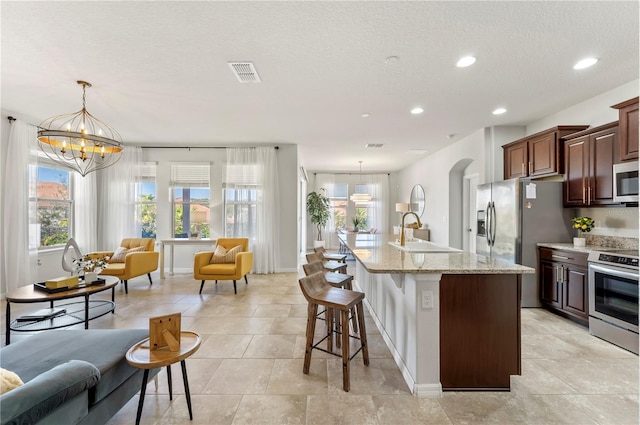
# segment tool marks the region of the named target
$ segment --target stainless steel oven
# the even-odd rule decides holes
[[[637,354],[639,350],[638,325],[638,250],[613,250],[605,252],[592,252],[589,256],[589,323],[590,333],[624,348]]]

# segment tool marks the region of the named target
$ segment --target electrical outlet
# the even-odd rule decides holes
[[[431,309],[433,308],[433,291],[422,291],[422,308]]]

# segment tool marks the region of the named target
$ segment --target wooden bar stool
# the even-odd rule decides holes
[[[352,290],[353,276],[347,274],[331,272],[325,272],[325,277],[330,285],[337,288]],[[315,273],[324,271],[322,261],[314,261],[314,262],[302,265],[306,276],[309,276]],[[358,333],[358,327],[355,308],[350,313],[351,319],[351,325],[355,333]],[[340,326],[339,317],[334,317],[335,323],[327,321],[327,324],[335,325],[339,327]],[[340,341],[338,338],[335,345],[340,349]],[[319,316],[326,311],[323,311],[317,314]]]
[[[320,261],[323,263],[323,267],[326,271],[342,273],[346,274],[347,264],[335,261],[325,261],[323,257],[322,253],[318,253],[314,252],[315,253],[310,253],[306,254],[307,263],[311,263],[316,261]]]
[[[365,366],[369,366],[369,360],[363,309],[362,302],[364,298],[364,293],[332,287],[327,281],[325,276],[321,271],[299,279],[299,284],[302,291],[309,304],[306,333],[305,356],[303,370],[304,375],[309,373],[312,349],[317,349],[342,358],[343,382],[343,388],[347,393],[350,389],[350,360],[361,351],[363,352],[363,361]],[[356,308],[360,333],[360,338],[349,334],[349,326],[344,326],[341,333],[341,339],[342,351],[341,355],[318,347],[328,336],[314,344],[314,338],[317,310],[320,305],[332,311],[340,312],[342,323],[348,323],[348,316],[351,309]],[[361,346],[350,356],[349,337],[361,340]]]
[[[325,248],[323,247],[317,247],[313,249],[317,253],[318,253],[322,254],[324,259],[328,261],[333,260],[333,261],[337,261],[342,263],[346,263],[347,254],[337,253],[333,253],[327,252]]]

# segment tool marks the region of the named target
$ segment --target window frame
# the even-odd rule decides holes
[[[150,237],[157,238],[158,230],[157,220],[158,202],[157,163],[155,162],[143,162],[140,166],[136,177],[134,206],[136,227],[140,226],[139,231],[140,238]],[[154,235],[144,235],[141,217],[139,217],[139,209],[144,206],[155,206],[155,215],[156,215],[153,227]],[[141,196],[144,194],[141,188],[146,183],[153,183],[155,193],[155,197],[153,201],[145,201],[141,200]]]
[[[56,204],[63,204],[68,206],[67,240],[63,243],[51,245],[42,245],[42,233],[40,230],[40,238],[36,240],[37,233],[33,236],[33,240],[38,243],[35,248],[39,252],[53,251],[63,249],[69,239],[74,237],[75,233],[75,217],[74,180],[73,171],[50,160],[39,156],[37,162],[29,163],[29,182],[30,186],[28,200],[30,212],[33,208],[33,216],[29,216],[30,239],[31,241],[31,225],[37,226],[41,225],[39,211],[39,207],[40,203],[45,202]],[[40,182],[40,167],[67,173],[67,199],[53,198],[42,198],[38,196],[38,185]]]

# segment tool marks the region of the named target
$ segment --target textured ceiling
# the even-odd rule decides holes
[[[485,126],[525,124],[638,78],[638,2],[521,2],[146,2],[58,2],[2,1],[1,6],[1,109],[36,124],[48,117],[81,109],[81,90],[74,81],[81,79],[94,84],[87,92],[87,110],[119,130],[126,144],[206,146],[277,144],[299,144],[302,162],[308,170],[357,171],[361,159],[363,171],[395,171],[420,158],[409,149],[427,149],[432,152]],[[239,84],[227,63],[233,61],[252,61],[264,82],[257,84]],[[575,71],[572,64],[586,56],[597,56],[601,61],[589,70]],[[459,57],[471,54],[479,58],[474,66],[462,69],[454,67]],[[415,117],[408,112],[416,104],[424,107],[425,113]],[[499,105],[509,109],[502,117],[490,114]],[[366,149],[365,143],[384,143],[381,149]],[[389,55],[400,58],[394,65],[384,62]]]

